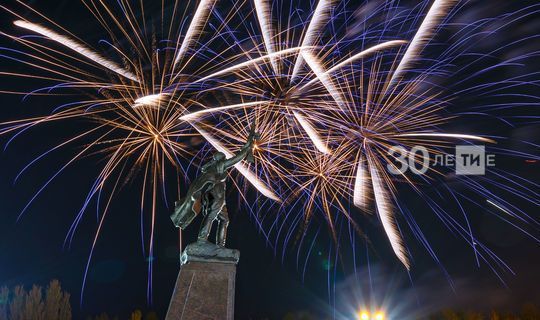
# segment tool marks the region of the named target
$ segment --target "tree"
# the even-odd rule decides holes
[[[144,319],[147,320],[157,320],[159,319],[156,313],[152,311],[153,312],[148,312],[145,317]]]
[[[134,310],[136,311],[132,312],[130,320],[142,320],[142,312],[139,310]]]
[[[521,320],[536,320],[540,319],[540,309],[536,306],[532,304],[527,304],[523,306],[523,307],[521,315]]]
[[[26,292],[22,286],[15,286],[12,299],[9,305],[9,320],[25,320],[23,312],[26,298]]]
[[[308,312],[289,312],[284,316],[283,320],[308,320],[315,319],[317,318]]]
[[[23,286],[16,286],[10,295],[10,290],[5,287],[0,289],[0,320],[71,320],[72,317],[69,293],[62,291],[59,281],[53,279],[48,286],[44,297],[42,287],[34,285],[30,291],[26,292]]]
[[[72,318],[72,311],[70,301],[70,293],[66,292],[63,292],[62,299],[61,298],[60,308],[59,312],[58,317],[59,320],[71,320]]]
[[[46,290],[45,303],[45,319],[59,319],[59,314],[60,306],[62,298],[62,292],[58,280],[52,280]]]
[[[42,288],[34,284],[32,288],[28,293],[25,300],[24,309],[23,314],[24,312],[24,319],[40,320],[44,320],[44,304],[42,298]]]
[[[497,312],[493,310],[490,314],[490,318],[488,319],[493,320],[501,320],[501,317],[498,312]]]
[[[468,311],[470,312],[466,312],[465,315],[464,319],[467,320],[483,320],[484,318],[482,314],[480,313],[474,312]]]
[[[72,316],[71,311],[71,306],[69,301],[70,297],[70,293],[63,292],[59,280],[52,280],[47,288],[46,292],[45,301],[45,319],[70,320]]]
[[[446,310],[442,311],[442,319],[447,320],[461,320],[461,317],[455,312],[451,310]]]
[[[8,312],[9,292],[9,288],[3,286],[0,290],[0,320],[8,320]]]
[[[107,313],[103,313],[95,317],[95,320],[110,320],[110,318]]]

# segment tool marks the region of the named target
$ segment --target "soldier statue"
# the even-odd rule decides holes
[[[246,143],[239,152],[232,157],[227,159],[224,153],[220,152],[215,153],[211,161],[204,165],[201,169],[202,174],[195,179],[191,184],[185,197],[176,203],[174,211],[171,218],[176,227],[184,229],[189,225],[198,214],[202,212],[205,217],[198,235],[198,239],[197,244],[198,248],[197,255],[207,255],[209,250],[215,252],[217,249],[225,247],[229,220],[226,204],[226,190],[227,170],[242,160],[253,162],[253,144],[259,137],[255,130],[253,125]],[[218,220],[218,226],[216,236],[216,245],[219,247],[215,248],[207,241],[214,221]],[[191,246],[192,252],[194,247]]]

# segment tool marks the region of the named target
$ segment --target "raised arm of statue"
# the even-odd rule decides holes
[[[246,143],[239,152],[234,155],[235,156],[226,160],[225,161],[225,168],[229,168],[233,166],[239,162],[245,159],[250,155],[252,154],[253,150],[253,143],[255,139],[255,137],[250,137]]]
[[[241,150],[232,157],[230,158],[225,160],[225,167],[228,168],[233,166],[239,162],[245,159],[249,156],[252,155],[253,148],[253,144],[258,135],[257,133],[253,132],[253,134],[250,134],[248,140]]]

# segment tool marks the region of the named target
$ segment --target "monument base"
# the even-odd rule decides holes
[[[236,266],[236,262],[196,261],[189,261],[181,266],[181,267],[165,320],[188,320],[217,319],[221,320],[225,319],[230,320],[234,320],[234,300],[235,286]]]
[[[239,260],[240,254],[238,250],[222,247],[208,241],[199,239],[198,241],[187,245],[184,251],[181,256],[181,264],[183,265],[189,262],[207,262],[226,263],[230,263],[237,264]]]

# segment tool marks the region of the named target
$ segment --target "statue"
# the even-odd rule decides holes
[[[205,217],[198,235],[198,241],[187,246],[181,258],[183,264],[188,261],[231,260],[238,260],[240,253],[236,250],[225,249],[226,240],[229,221],[226,203],[226,190],[227,170],[242,160],[253,162],[253,143],[260,137],[252,126],[247,142],[233,157],[227,159],[224,153],[218,152],[213,155],[213,159],[201,168],[202,174],[192,182],[185,197],[176,203],[174,211],[171,218],[176,227],[180,227],[183,230],[188,227],[196,216],[201,212]],[[209,242],[208,238],[213,224],[217,219],[218,225],[215,245]]]

